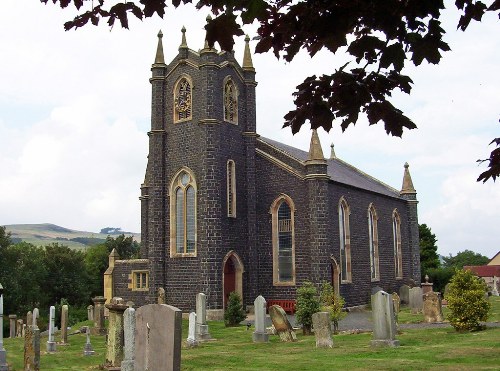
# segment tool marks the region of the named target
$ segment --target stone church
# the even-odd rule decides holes
[[[327,159],[323,154],[317,133],[313,131],[308,152],[260,136],[256,130],[256,76],[247,36],[242,65],[235,58],[234,53],[218,51],[207,46],[197,52],[187,47],[184,27],[178,55],[168,65],[164,59],[161,31],[158,36],[158,44],[150,81],[152,88],[151,129],[149,133],[149,153],[144,182],[141,186],[141,259],[121,260],[114,254],[110,254],[110,265],[105,275],[105,297],[119,296],[138,305],[155,302],[159,288],[165,289],[166,302],[185,311],[194,310],[196,293],[206,293],[208,310],[220,314],[231,291],[241,294],[245,305],[251,305],[259,294],[269,300],[295,299],[297,289],[306,279],[318,284],[328,280],[345,299],[347,306],[367,304],[373,287],[378,286],[390,292],[411,281],[420,282],[419,244],[416,193],[406,163],[404,169],[402,190],[397,190],[379,181],[336,157],[334,151]]]

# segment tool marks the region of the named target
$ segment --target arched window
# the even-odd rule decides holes
[[[399,214],[396,208],[393,212],[392,218],[393,232],[394,254],[395,270],[395,274],[396,278],[403,278],[402,260],[401,239],[401,234],[400,225],[401,223]]]
[[[274,285],[295,285],[295,252],[294,229],[294,219],[295,207],[291,198],[285,195],[280,195],[273,203],[270,211],[272,215],[273,255],[273,279]]]
[[[339,211],[339,224],[340,246],[340,259],[341,281],[344,282],[352,282],[351,263],[350,234],[349,219],[350,209],[346,200],[342,197],[339,202],[338,213]]]
[[[231,123],[238,124],[238,95],[236,86],[231,78],[226,78],[224,85],[224,120]]]
[[[377,214],[374,205],[370,204],[368,211],[368,217],[369,239],[370,261],[371,273],[371,277],[372,281],[378,280],[380,279],[379,272],[379,263],[378,240]]]
[[[232,160],[228,160],[227,163],[227,213],[229,217],[236,217],[236,185],[235,166],[235,162]]]
[[[171,249],[170,247],[171,256],[196,256],[196,240],[197,236],[196,231],[196,184],[194,176],[189,169],[183,169],[176,174],[171,184],[170,191],[170,235]]]
[[[192,84],[189,78],[183,75],[177,82],[174,87],[174,122],[186,121],[192,119]]]

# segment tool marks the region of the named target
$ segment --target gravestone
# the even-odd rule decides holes
[[[36,327],[31,326],[27,326],[24,340],[24,371],[36,371],[40,370],[40,330]]]
[[[198,342],[196,339],[196,313],[192,311],[189,315],[189,325],[188,330],[187,345],[190,347],[194,347],[198,346]]]
[[[409,294],[409,304],[411,311],[412,314],[417,314],[422,312],[423,306],[423,298],[422,289],[419,287],[414,287],[410,289]]]
[[[24,325],[23,320],[24,319],[19,319],[17,320],[16,329],[16,337],[22,337],[23,325]]]
[[[394,306],[394,310],[396,317],[399,312],[400,312],[400,308],[401,302],[399,295],[395,292],[392,294],[392,298]]]
[[[430,323],[441,322],[443,321],[442,307],[441,303],[441,299],[439,294],[435,292],[430,292],[423,295],[423,304],[424,322]]]
[[[61,345],[67,345],[68,341],[68,305],[63,305],[61,311]]]
[[[9,337],[11,338],[15,338],[16,336],[16,327],[17,315],[13,314],[11,315],[9,315],[10,327]]]
[[[387,346],[392,347],[399,346],[399,341],[395,339],[397,330],[395,321],[392,295],[389,294],[383,291],[379,291],[379,292],[371,296],[371,300],[373,324],[373,339],[371,342],[371,346]]]
[[[3,346],[3,293],[2,295],[3,289],[3,287],[0,283],[0,371],[8,371],[9,368],[6,359],[6,351]]]
[[[124,312],[124,358],[121,364],[121,371],[134,371],[135,342],[135,329],[136,325],[135,318],[135,309],[128,307]]]
[[[281,306],[277,305],[272,305],[269,309],[269,314],[271,318],[273,325],[281,340],[285,342],[292,342],[297,340],[295,332],[294,332],[290,323],[288,320],[286,313]]]
[[[26,326],[27,328],[26,324],[23,324],[22,337],[24,338],[26,331]]]
[[[95,354],[95,350],[94,352],[93,350],[90,339],[90,328],[88,327],[86,327],[86,343],[84,347],[83,354],[85,356],[90,356]]]
[[[93,305],[89,305],[87,308],[87,313],[89,322],[90,321],[94,321],[94,309]]]
[[[206,322],[206,295],[203,293],[198,293],[196,299],[196,340],[201,341],[206,341],[211,339],[211,335],[210,335],[208,330],[208,326]]]
[[[47,351],[48,353],[55,352],[56,350],[56,344],[54,340],[55,324],[55,306],[50,306],[49,317],[49,338],[46,345]]]
[[[29,326],[33,325],[33,315],[31,311],[28,311],[27,313],[26,320],[26,324]]]
[[[123,314],[127,307],[124,300],[119,297],[112,298],[110,303],[105,305],[108,310],[109,315],[108,330],[106,356],[106,364],[107,368],[119,368],[123,359],[124,353],[124,341]]]
[[[255,326],[255,330],[252,335],[253,341],[257,343],[262,342],[269,342],[269,335],[266,330],[265,322],[266,318],[266,301],[263,296],[259,295],[254,302]]]
[[[402,305],[403,303],[407,305],[409,304],[409,293],[410,287],[407,285],[402,285],[399,291],[400,301]]]
[[[333,348],[333,343],[331,326],[330,313],[328,312],[317,312],[312,315],[313,328],[314,330],[316,341],[316,348]]]
[[[157,302],[159,304],[166,304],[166,296],[165,291],[163,287],[161,287],[158,289],[158,293]]]
[[[92,299],[94,303],[94,326],[91,330],[91,335],[106,335],[107,332],[105,327],[104,304],[107,300],[102,296],[97,296]]]
[[[164,304],[151,304],[140,307],[136,312],[135,351],[134,370],[151,370],[174,371],[180,370],[181,360],[182,326],[182,311],[172,306]]]
[[[38,308],[34,308],[33,310],[32,317],[32,323],[29,322],[28,325],[30,325],[30,324],[35,327],[38,327],[38,324],[37,324],[39,317],[39,310]]]

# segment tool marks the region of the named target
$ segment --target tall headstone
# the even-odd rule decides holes
[[[69,320],[68,313],[68,305],[63,305],[61,311],[61,344],[65,346],[68,342],[68,324]]]
[[[422,289],[419,287],[414,287],[410,289],[409,294],[409,304],[411,311],[412,314],[417,314],[422,312],[423,306],[423,296]]]
[[[136,325],[135,316],[135,309],[128,307],[124,312],[124,358],[121,364],[121,371],[134,371],[135,344],[135,329]]]
[[[392,298],[394,306],[394,310],[396,317],[400,311],[400,309],[401,301],[399,296],[395,291],[392,295]]]
[[[312,319],[313,325],[316,341],[316,348],[333,348],[333,343],[331,325],[330,312],[317,312],[312,315]]]
[[[23,324],[23,319],[19,319],[17,320],[16,329],[16,337],[22,337]]]
[[[198,293],[196,299],[196,339],[199,341],[204,341],[212,339],[208,330],[208,326],[206,320],[206,295],[203,293]]]
[[[166,295],[165,291],[163,287],[161,287],[158,289],[158,293],[157,302],[159,304],[166,304]]]
[[[84,347],[83,354],[85,356],[91,356],[95,354],[95,352],[92,347],[90,339],[90,329],[88,326],[86,329],[86,343]]]
[[[255,330],[252,337],[254,342],[269,342],[269,335],[266,330],[265,322],[266,318],[266,301],[264,297],[259,295],[254,301],[255,325]]]
[[[57,351],[56,350],[56,343],[54,339],[55,327],[55,306],[50,306],[49,317],[49,338],[47,342],[47,351],[48,353]]]
[[[277,305],[272,305],[269,309],[269,314],[274,327],[279,336],[282,341],[287,342],[292,342],[297,340],[296,335],[287,317],[286,313],[281,306]]]
[[[27,326],[26,330],[24,346],[24,371],[40,371],[40,352],[41,344],[40,335],[40,331],[37,327],[31,326]]]
[[[174,371],[180,370],[181,358],[182,328],[182,311],[172,306],[164,304],[151,304],[140,307],[136,312],[135,353],[135,370],[151,370]]]
[[[91,331],[91,335],[106,335],[107,332],[105,327],[104,304],[106,302],[106,298],[102,296],[98,296],[93,298],[94,306],[94,326]]]
[[[400,288],[399,293],[401,304],[403,304],[403,303],[407,305],[409,304],[409,293],[410,287],[407,285],[402,285]]]
[[[373,323],[373,339],[370,344],[373,346],[399,346],[399,341],[395,339],[397,330],[394,314],[394,309],[392,296],[384,291],[380,291],[371,296],[371,300]]]
[[[87,308],[87,312],[88,320],[90,321],[94,321],[94,309],[93,305],[89,305]]]
[[[196,339],[196,314],[195,312],[191,312],[189,316],[189,323],[188,334],[187,343],[189,347],[195,347],[198,345],[198,341]]]
[[[26,323],[28,326],[32,326],[33,324],[33,315],[31,311],[28,311],[27,314],[26,319]]]
[[[441,322],[443,321],[442,307],[440,295],[435,292],[429,292],[423,295],[423,304],[424,322],[430,323]]]
[[[16,336],[16,329],[17,315],[13,314],[11,315],[9,315],[10,327],[9,337],[11,338],[15,338]]]
[[[8,367],[6,359],[6,351],[3,346],[3,287],[0,283],[0,371],[8,371]]]
[[[29,321],[28,325],[30,325],[30,324],[35,327],[38,327],[39,311],[38,307],[33,309],[32,318],[32,322],[30,323]]]
[[[106,362],[106,366],[109,368],[120,367],[124,354],[124,337],[123,318],[123,314],[127,307],[124,300],[118,297],[112,298],[110,303],[105,305],[109,312],[108,335],[107,339]]]

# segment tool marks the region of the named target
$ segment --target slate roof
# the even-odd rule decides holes
[[[328,174],[332,180],[332,181],[381,194],[391,197],[400,198],[400,192],[397,190],[374,178],[342,160],[336,158],[334,159],[327,159],[328,169]],[[278,149],[297,161],[304,163],[308,158],[308,152],[296,148],[261,136],[258,138],[265,143]]]

